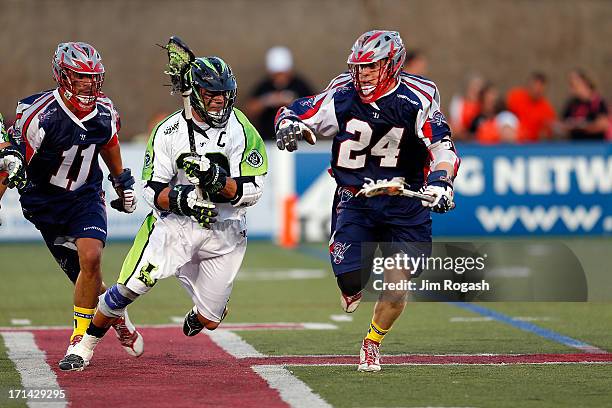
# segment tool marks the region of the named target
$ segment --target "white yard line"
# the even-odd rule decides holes
[[[236,358],[263,357],[267,357],[267,356],[259,352],[252,346],[245,341],[238,335],[230,331],[220,331],[216,330],[211,332],[205,332],[213,341],[225,351]]]
[[[60,389],[57,378],[46,361],[45,353],[39,349],[35,342],[33,334],[29,332],[2,332],[0,334],[3,338],[7,349],[7,354],[10,360],[14,363],[16,368],[20,375],[23,389],[56,390]],[[32,399],[28,399],[27,405],[30,407],[67,407],[66,401],[44,401]]]
[[[24,326],[31,325],[31,321],[30,319],[26,319],[14,318],[15,319],[11,319],[10,322],[12,325],[19,326]]]
[[[323,399],[302,381],[297,378],[288,370],[282,366],[274,365],[259,365],[251,367],[253,370],[263,378],[264,378],[271,388],[279,392],[281,399],[293,407],[316,408],[331,408],[332,406]]]
[[[346,314],[333,314],[329,316],[331,320],[337,322],[352,322],[353,320],[353,316]]]

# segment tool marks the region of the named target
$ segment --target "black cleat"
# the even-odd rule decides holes
[[[197,314],[192,308],[186,315],[184,320],[183,331],[184,334],[189,337],[194,336],[201,332],[204,328],[204,324],[203,326],[198,319]]]
[[[59,362],[59,366],[62,371],[81,371],[86,367],[86,363],[82,357],[75,354],[68,354]]]

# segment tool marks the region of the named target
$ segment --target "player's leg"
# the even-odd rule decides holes
[[[241,265],[246,251],[247,239],[238,235],[237,237],[231,237],[225,241],[237,241],[232,251],[222,251],[226,254],[203,259],[199,264],[187,264],[180,269],[178,276],[180,281],[190,295],[194,303],[194,307],[185,316],[183,331],[186,336],[194,336],[204,329],[213,330],[217,328],[228,312],[227,304],[233,287],[233,283]],[[215,230],[215,234],[222,233]],[[229,235],[236,235],[231,231]]]
[[[177,245],[178,242],[185,243],[185,237],[179,236],[179,229],[171,219],[157,220],[153,214],[149,214],[143,223],[134,241],[133,245],[124,261],[118,281],[99,297],[98,309],[82,340],[75,348],[70,356],[66,356],[64,367],[60,366],[63,370],[83,370],[88,364],[92,357],[96,346],[114,322],[124,316],[126,307],[134,301],[137,297],[149,292],[158,280],[176,274],[179,268],[191,259],[191,245]],[[144,346],[142,338],[138,332],[134,330],[138,335],[134,349],[141,354]]]
[[[334,227],[329,243],[330,259],[333,271],[336,277],[338,286],[341,292],[340,300],[341,306],[346,313],[351,313],[355,311],[360,303],[362,296],[362,290],[366,285],[369,279],[370,269],[364,267],[364,263],[369,263],[373,253],[373,249],[361,244],[372,239],[373,231],[375,227],[369,218],[366,211],[350,208],[341,209],[338,213],[334,207],[332,217]],[[344,203],[340,200],[339,204]]]
[[[404,310],[407,302],[407,291],[402,290],[394,291],[388,290],[381,293],[379,299],[375,305],[372,319],[366,335],[362,343],[360,363],[358,367],[358,371],[380,371],[380,346],[385,337]],[[427,221],[420,225],[410,226],[388,225],[387,243],[382,243],[383,256],[390,257],[398,253],[416,257],[429,256],[431,251],[431,220]],[[398,282],[402,280],[407,281],[423,272],[417,269],[416,271],[392,268],[385,271],[385,282]]]

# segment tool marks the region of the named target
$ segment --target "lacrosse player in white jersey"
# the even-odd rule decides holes
[[[125,260],[117,283],[101,295],[98,310],[81,345],[72,354],[70,370],[81,370],[88,365],[96,345],[116,318],[120,317],[127,306],[139,296],[148,292],[159,279],[176,276],[192,298],[194,306],[185,316],[183,331],[186,336],[194,336],[204,329],[214,330],[225,317],[233,283],[245,254],[247,241],[246,208],[256,203],[261,196],[267,165],[265,146],[260,136],[242,112],[233,107],[237,90],[237,83],[231,69],[220,57],[195,58],[184,75],[192,90],[190,98],[193,120],[193,137],[191,141],[184,110],[177,111],[159,123],[152,133],[147,147],[142,177],[145,183],[145,199],[153,209],[144,221]]]

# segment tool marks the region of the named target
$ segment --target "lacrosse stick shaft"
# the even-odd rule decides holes
[[[406,189],[405,191],[404,189],[401,195],[413,198],[421,199],[422,200],[431,203],[435,201],[435,198],[429,195],[428,195],[411,190]]]

